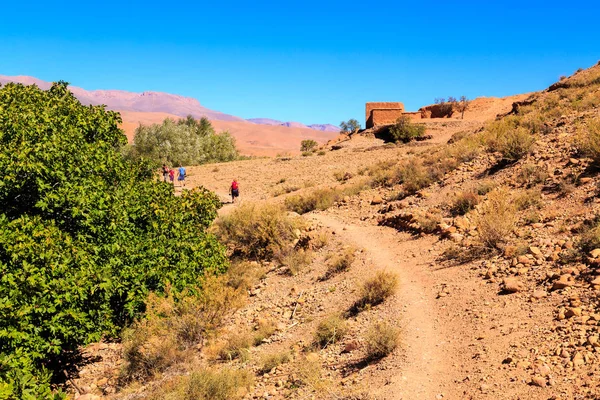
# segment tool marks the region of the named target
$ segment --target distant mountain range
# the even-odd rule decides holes
[[[68,86],[74,95],[84,104],[98,105],[102,104],[106,105],[108,109],[121,111],[152,112],[166,113],[182,117],[191,115],[196,118],[206,117],[211,120],[226,121],[245,121],[242,118],[204,107],[197,99],[166,93],[149,91],[137,93],[120,90],[87,90],[74,86]],[[248,119],[251,123],[266,125],[277,125],[295,128],[302,128],[330,132],[339,132],[339,128],[332,125],[324,124],[305,125],[297,122],[283,122],[265,118]],[[52,83],[28,76],[8,76],[0,75],[0,84],[5,84],[9,82],[15,82],[28,85],[35,84],[43,89],[48,89]]]
[[[276,126],[283,126],[297,128],[306,128],[311,129],[328,132],[340,132],[340,127],[329,124],[317,124],[305,125],[301,123],[297,122],[284,122],[272,119],[266,118],[252,118],[246,120],[256,124]]]
[[[120,112],[123,122],[121,126],[130,142],[133,141],[136,129],[140,124],[147,125],[161,122],[166,118],[176,119],[190,115],[196,118],[207,117],[218,131],[228,131],[235,137],[238,148],[243,154],[251,155],[272,156],[279,154],[299,153],[301,141],[307,139],[315,140],[322,144],[338,135],[339,128],[328,125],[305,125],[295,122],[283,122],[270,119],[262,119],[246,120],[239,117],[206,108],[197,99],[165,93],[151,91],[136,93],[119,90],[87,90],[74,86],[68,87],[83,104],[99,105],[104,104],[108,109]],[[0,84],[15,82],[28,85],[35,84],[43,89],[49,89],[52,83],[28,76],[0,76]]]

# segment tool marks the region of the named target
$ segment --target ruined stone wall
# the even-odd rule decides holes
[[[384,125],[394,124],[398,118],[399,118],[404,114],[403,110],[395,109],[373,109],[372,112],[372,118],[373,126],[377,126]]]
[[[366,128],[370,128],[376,125],[386,124],[384,122],[380,122],[374,115],[374,111],[378,110],[378,114],[382,118],[387,121],[393,115],[398,115],[392,120],[395,121],[404,111],[404,107],[403,103],[399,102],[372,102],[366,103],[366,107],[365,124]]]

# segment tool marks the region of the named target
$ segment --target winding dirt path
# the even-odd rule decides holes
[[[321,214],[315,214],[310,217],[334,231],[345,241],[364,249],[376,269],[391,271],[398,274],[400,283],[396,293],[395,300],[402,311],[402,318],[399,322],[403,332],[402,343],[404,356],[403,365],[398,374],[379,394],[388,399],[434,399],[446,390],[452,379],[449,360],[453,358],[447,353],[451,350],[446,346],[444,327],[439,323],[436,301],[435,282],[428,266],[434,261],[428,250],[434,239],[428,238],[413,240],[407,235],[400,234],[390,228],[345,224],[332,217]]]

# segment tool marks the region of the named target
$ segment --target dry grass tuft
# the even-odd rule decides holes
[[[326,273],[322,279],[328,279],[335,275],[348,270],[356,258],[356,249],[353,247],[347,247],[338,255],[336,255],[329,261]]]
[[[258,370],[259,374],[264,374],[268,373],[277,367],[285,363],[289,362],[290,358],[290,353],[287,351],[281,351],[283,352],[278,352],[264,355],[260,361],[260,366]]]
[[[487,126],[483,136],[484,142],[487,146],[489,151],[501,153],[504,160],[508,162],[513,162],[519,160],[530,152],[535,141],[534,136],[524,127],[520,125],[520,118],[516,115],[492,122]]]
[[[359,298],[355,304],[354,308],[358,309],[362,309],[375,306],[383,302],[394,293],[398,285],[398,278],[396,274],[388,272],[380,271],[375,274],[374,277],[364,282],[361,288]]]
[[[203,369],[194,372],[187,376],[177,378],[172,381],[166,383],[161,387],[154,390],[152,394],[148,397],[151,400],[187,400],[191,399],[198,400],[241,400],[248,393],[253,381],[252,375],[247,371],[231,369],[232,368],[223,368],[218,370],[210,369]]]
[[[322,348],[324,348],[331,344],[335,344],[345,336],[348,330],[346,321],[338,315],[332,315],[321,321],[318,325],[315,332],[314,339],[315,343]]]
[[[378,360],[389,355],[398,347],[399,343],[400,330],[397,328],[385,322],[377,322],[369,329],[365,337],[365,348],[367,360]]]
[[[257,346],[263,343],[263,341],[271,336],[276,332],[277,328],[276,323],[272,320],[259,320],[255,329],[253,336],[253,345]]]
[[[491,249],[500,249],[501,244],[505,243],[508,237],[512,232],[515,226],[517,218],[515,206],[506,188],[500,188],[489,193],[487,201],[483,203],[475,220],[482,245]]]
[[[249,350],[253,343],[253,336],[247,332],[242,333],[235,333],[231,334],[218,350],[219,359],[226,360],[240,359],[244,361],[249,359],[250,354]]]
[[[582,153],[591,158],[596,165],[600,165],[600,118],[595,118],[589,120],[579,128],[576,143],[577,147]]]
[[[276,254],[283,252],[289,248],[294,239],[297,239],[296,230],[302,227],[301,219],[289,216],[280,206],[268,204],[260,205],[253,203],[247,203],[241,205],[228,215],[224,216],[217,220],[214,229],[218,237],[230,247],[237,254],[245,258],[270,259]]]
[[[456,195],[454,199],[452,204],[451,209],[452,214],[457,215],[463,215],[467,213],[476,207],[479,202],[479,198],[477,194],[472,191],[465,191]]]
[[[151,294],[148,299],[145,317],[123,332],[123,355],[125,362],[121,376],[124,381],[144,380],[176,363],[185,361],[188,354],[186,350],[200,343],[220,326],[229,314],[243,305],[245,294],[243,290],[233,288],[227,285],[226,277],[207,276],[203,279],[200,287],[192,291],[175,295],[168,290],[165,298]]]
[[[313,254],[310,250],[299,249],[290,251],[279,259],[280,263],[287,268],[288,274],[294,276],[304,270],[312,262]]]
[[[325,188],[317,189],[308,194],[288,196],[285,200],[285,204],[286,208],[299,214],[303,214],[315,210],[324,210],[330,207],[337,202],[341,200],[346,196],[354,196],[370,186],[364,181],[349,185],[345,185],[335,188]]]

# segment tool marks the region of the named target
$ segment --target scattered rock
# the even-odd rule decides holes
[[[503,290],[507,292],[512,293],[520,292],[524,288],[523,283],[516,278],[505,278],[503,282]]]
[[[547,383],[545,378],[538,376],[534,376],[531,381],[531,384],[535,386],[542,387],[546,387]]]

